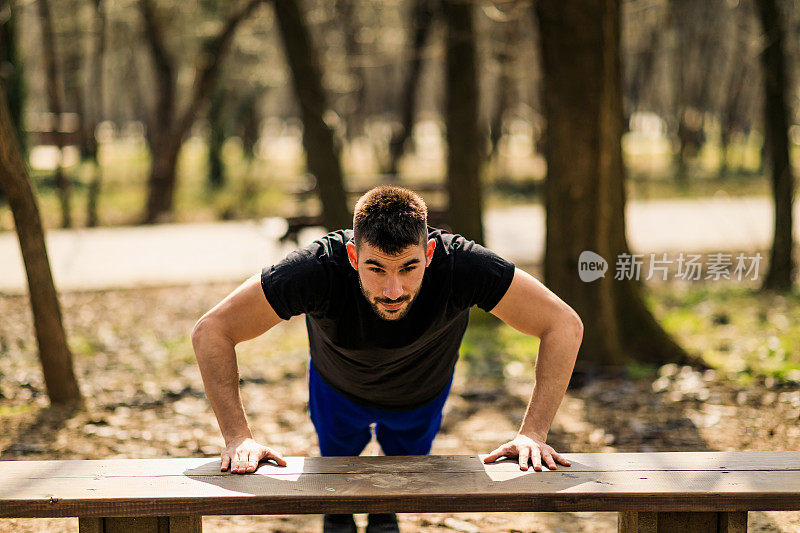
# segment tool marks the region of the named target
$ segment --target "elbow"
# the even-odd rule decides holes
[[[195,352],[196,358],[200,358],[201,354],[204,353],[203,346],[207,345],[209,339],[214,338],[219,332],[212,319],[205,315],[196,322],[192,329],[190,336],[193,348]]]
[[[198,352],[198,348],[202,343],[203,339],[206,334],[207,327],[207,323],[204,317],[195,323],[191,331],[190,336],[191,342],[193,347],[196,355]]]
[[[576,351],[580,347],[583,338],[584,328],[581,318],[574,310],[570,308],[567,313],[566,319],[565,321],[566,327],[570,333],[570,337],[574,342]]]

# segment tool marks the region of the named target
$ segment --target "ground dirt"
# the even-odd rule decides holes
[[[194,362],[188,333],[194,321],[234,287],[225,284],[141,290],[71,293],[62,295],[65,320],[75,356],[75,366],[86,401],[86,410],[68,414],[47,407],[26,298],[0,295],[0,438],[0,460],[20,460],[218,456],[222,442],[213,414],[204,397],[201,379]],[[589,377],[567,393],[548,440],[560,452],[752,450],[800,450],[800,392],[796,387],[761,381],[745,387],[720,378],[714,372],[668,365],[655,377],[634,379]],[[317,455],[316,439],[307,414],[305,377],[307,354],[303,320],[295,319],[242,346],[239,353],[244,401],[256,438],[289,455]],[[532,385],[532,371],[502,380],[476,377],[461,365],[445,410],[443,427],[432,448],[435,454],[486,453],[513,436],[523,414]],[[616,532],[616,513],[470,514],[401,514],[401,530],[409,532]],[[320,516],[239,517],[204,517],[204,531],[268,532],[321,531]],[[77,531],[77,519],[0,519],[1,532]],[[750,531],[800,532],[800,513],[750,512]],[[366,453],[378,452],[373,443]],[[359,515],[356,520],[363,525],[366,517]]]

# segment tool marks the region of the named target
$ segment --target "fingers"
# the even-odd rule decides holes
[[[254,446],[245,446],[232,452],[227,451],[223,452],[222,457],[221,470],[224,471],[227,467],[231,473],[250,473],[255,472],[258,468],[259,463],[263,460],[273,460],[278,466],[287,466],[287,462],[279,453],[272,449],[265,446],[256,445]]]
[[[571,462],[559,454],[555,452],[553,452],[553,456],[558,463],[565,466],[571,466]]]
[[[541,450],[534,447],[532,455],[533,467],[536,472],[541,472],[542,470]]]
[[[232,460],[230,469],[231,473],[244,473],[253,472],[256,470],[258,463],[258,455],[252,451],[244,450],[237,450]]]
[[[231,462],[231,467],[230,469],[231,473],[243,473],[246,467],[246,460],[244,456],[242,451],[237,450]]]
[[[274,450],[270,448],[266,448],[266,452],[263,457],[263,458],[267,459],[271,459],[275,461],[279,466],[287,466],[287,462],[279,453]]]
[[[506,446],[504,445],[494,450],[488,455],[484,458],[483,462],[486,464],[494,462],[501,457],[506,456]]]
[[[555,470],[558,468],[557,467],[552,454],[547,452],[542,452],[542,458],[545,464],[549,470]]]
[[[528,470],[528,463],[530,459],[531,450],[528,446],[523,446],[519,451],[519,455],[518,457],[520,470]],[[535,455],[538,460],[538,453]]]
[[[245,473],[249,473],[253,472],[257,469],[259,461],[259,453],[256,451],[250,451],[247,457],[247,461],[245,467]]]
[[[532,462],[534,471],[541,472],[544,464],[548,470],[557,470],[557,463],[566,466],[571,466],[570,462],[542,441],[541,442],[521,436],[516,439],[496,449],[484,458],[483,463],[491,463],[502,457],[513,458],[517,456],[520,470],[527,471]]]

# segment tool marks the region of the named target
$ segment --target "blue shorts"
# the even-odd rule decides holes
[[[383,452],[386,456],[403,455],[425,455],[429,453],[434,439],[441,425],[443,407],[449,393],[452,377],[445,391],[429,403],[421,407],[406,411],[387,410],[368,407],[354,402],[337,392],[325,383],[314,368],[313,364],[309,363],[309,409],[311,420],[317,433],[322,456],[358,456],[371,440],[371,424],[375,424],[375,434]]]

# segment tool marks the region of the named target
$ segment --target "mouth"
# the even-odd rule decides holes
[[[386,310],[390,312],[394,312],[398,311],[404,306],[405,302],[396,303],[392,303],[392,304],[384,302],[380,302],[381,306]]]
[[[407,302],[405,299],[401,301],[389,302],[379,300],[378,303],[384,310],[390,313],[395,313],[401,310]]]

